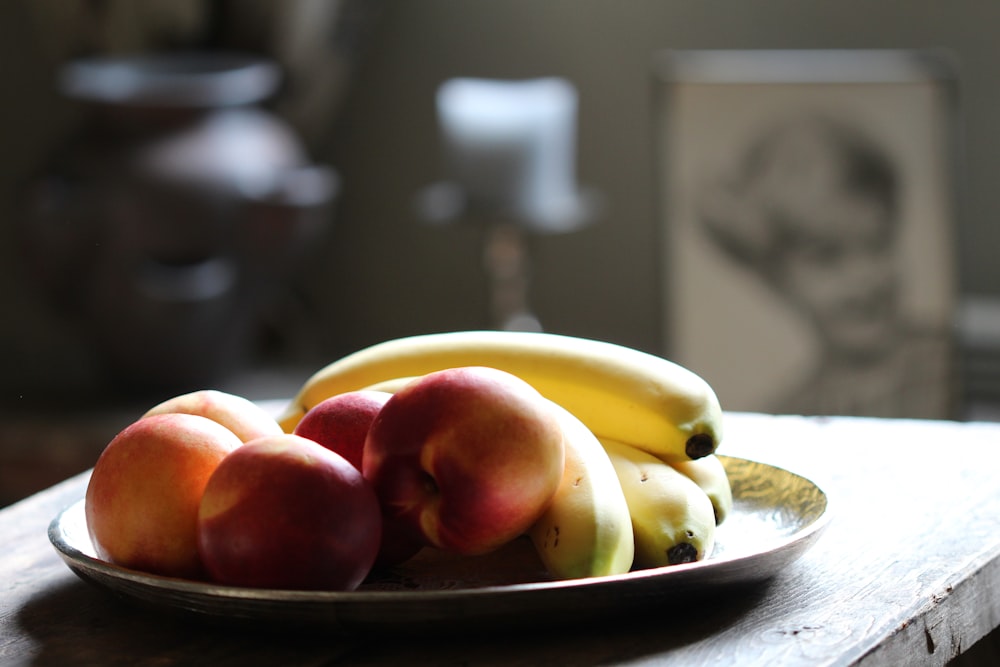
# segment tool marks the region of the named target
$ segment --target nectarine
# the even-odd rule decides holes
[[[283,432],[276,419],[259,405],[244,397],[213,389],[202,389],[170,398],[148,410],[144,416],[171,413],[182,413],[202,416],[213,420],[232,430],[243,442],[265,435],[276,435]]]
[[[534,523],[550,502],[563,474],[565,453],[562,432],[553,407],[533,387],[511,374],[491,368],[465,367],[433,372],[405,386],[386,402],[370,428],[365,446],[363,473],[373,483],[387,517],[409,525],[412,532],[422,535],[428,544],[462,554],[484,554],[521,535]]]
[[[343,456],[359,470],[363,469],[363,452],[368,430],[378,413],[392,394],[388,392],[377,390],[358,390],[333,396],[322,401],[307,412],[295,427],[293,433],[310,439]],[[392,519],[383,517],[383,531],[380,550],[374,567],[385,568],[407,560],[418,552],[425,545],[422,536],[408,534],[405,526]]]
[[[198,548],[208,573],[215,582],[238,586],[309,590],[354,590],[372,568],[379,546],[382,527],[380,509],[375,493],[359,471],[341,456],[308,439],[292,434],[256,438],[234,451],[220,463],[205,488],[197,519]]]
[[[235,434],[215,421],[196,415],[170,413],[141,418],[124,429],[106,446],[96,463],[86,491],[85,512],[88,530],[97,553],[101,558],[123,566],[152,573],[182,577],[199,577],[203,574],[197,550],[196,529],[198,508],[208,479],[225,456],[243,444]]]
[[[345,458],[361,472],[364,443],[371,424],[391,394],[387,392],[360,390],[336,395],[322,401],[307,412],[295,427],[293,433],[310,439],[339,454]]]

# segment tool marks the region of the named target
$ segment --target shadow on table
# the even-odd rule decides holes
[[[966,652],[961,654],[948,663],[948,667],[991,667],[1000,664],[1000,628],[989,633],[971,647]]]
[[[103,667],[174,664],[254,665],[300,664],[315,660],[318,654],[334,660],[339,654],[336,644],[326,644],[321,652],[314,646],[263,633],[226,632],[182,618],[138,608],[79,580],[68,578],[64,584],[34,598],[21,609],[16,621],[36,645],[33,651],[35,665],[99,665]]]
[[[28,602],[16,620],[36,644],[34,664],[84,665],[199,664],[227,665],[284,664],[428,664],[543,664],[576,665],[619,663],[693,644],[733,626],[766,595],[768,584],[738,585],[695,598],[688,596],[675,601],[665,597],[657,606],[584,623],[561,625],[558,621],[538,627],[502,626],[457,632],[442,625],[440,632],[393,633],[389,642],[387,632],[340,635],[327,631],[264,626],[232,627],[140,608],[80,581],[68,579],[66,583]]]

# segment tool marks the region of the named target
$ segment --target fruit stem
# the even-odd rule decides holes
[[[667,552],[668,563],[671,565],[693,562],[697,561],[697,548],[691,544],[686,542],[681,542],[670,548]]]
[[[714,437],[706,433],[700,433],[692,435],[686,442],[685,453],[692,459],[700,459],[713,453],[715,449],[715,441]]]

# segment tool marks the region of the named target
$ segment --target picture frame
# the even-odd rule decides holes
[[[957,411],[953,330],[957,284],[954,235],[959,215],[957,186],[958,104],[956,69],[947,54],[929,51],[875,50],[670,50],[655,54],[655,151],[661,259],[663,345],[667,356],[702,375],[716,390],[724,409],[772,413],[933,418],[951,418]]]

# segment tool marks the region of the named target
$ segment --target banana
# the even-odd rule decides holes
[[[731,486],[725,469],[720,459],[713,454],[696,460],[667,462],[674,468],[695,482],[707,495],[713,506],[717,525],[721,524],[732,510],[733,498]]]
[[[634,537],[629,509],[620,483],[608,455],[598,439],[580,420],[557,404],[552,403],[559,415],[564,437],[566,457],[563,477],[549,507],[528,532],[539,556],[549,573],[560,580],[627,573],[632,566],[634,553]]]
[[[387,379],[362,388],[366,390],[379,391],[390,393],[396,393],[406,385],[419,378],[414,376]]]
[[[479,365],[495,367],[521,377],[544,395],[580,418],[595,435],[628,443],[668,460],[696,459],[714,453],[722,436],[722,413],[716,394],[705,380],[692,371],[663,358],[618,344],[550,333],[503,331],[461,331],[413,336],[391,340],[357,351],[327,365],[307,379],[279,422],[289,431],[307,410],[329,396],[400,377],[421,375],[450,367]]]
[[[712,505],[706,494],[693,481],[658,458],[624,443],[601,437],[601,442],[611,459],[627,501],[633,526],[635,545],[634,568],[639,569],[672,565],[702,560],[710,554],[714,546],[716,524]]]

